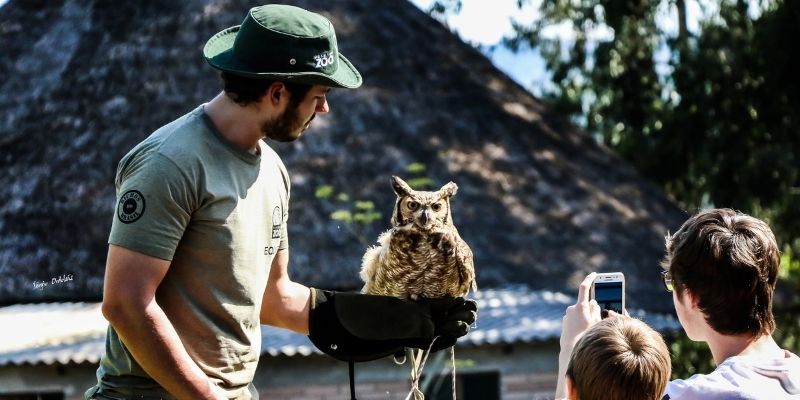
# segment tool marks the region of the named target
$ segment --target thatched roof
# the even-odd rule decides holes
[[[686,216],[662,192],[639,177],[628,165],[559,115],[554,114],[490,63],[485,57],[410,4],[402,1],[359,0],[345,1],[306,0],[291,3],[326,14],[336,26],[341,50],[365,76],[362,89],[334,91],[329,97],[332,113],[316,118],[315,127],[294,144],[271,144],[282,156],[292,176],[293,188],[290,208],[291,274],[297,281],[321,287],[346,289],[359,287],[358,270],[363,252],[387,226],[394,196],[388,181],[390,174],[427,179],[436,187],[452,179],[461,187],[453,203],[454,221],[474,251],[479,287],[523,283],[537,289],[571,291],[585,272],[621,270],[628,276],[629,302],[646,309],[671,310],[669,299],[658,287],[658,263],[667,229],[675,230]],[[129,149],[155,129],[214,96],[220,90],[217,75],[202,59],[201,47],[214,32],[239,23],[254,1],[184,1],[12,0],[0,10],[0,87],[0,300],[7,302],[24,300],[98,298],[101,291],[107,236],[115,204],[113,180],[116,163]],[[352,208],[358,200],[372,201],[382,218],[368,223],[347,223],[331,218],[333,211]],[[74,280],[34,290],[34,281],[49,281],[69,273]],[[417,162],[425,165],[424,170],[408,171]],[[348,201],[340,201],[338,193],[347,193]]]

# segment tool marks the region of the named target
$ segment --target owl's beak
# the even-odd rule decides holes
[[[429,214],[430,212],[430,210],[426,209],[421,213],[420,218],[420,222],[421,222],[423,226],[427,226],[429,221],[431,219]]]

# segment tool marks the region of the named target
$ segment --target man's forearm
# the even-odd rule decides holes
[[[282,279],[268,283],[262,306],[260,315],[261,323],[291,330],[306,335],[308,334],[308,319],[310,300],[310,292],[309,288],[305,286],[287,279]]]
[[[139,308],[130,306],[115,307],[107,318],[137,362],[150,376],[170,393],[180,399],[217,399],[209,379],[190,357],[172,325],[154,299],[147,306]]]
[[[559,363],[556,392],[554,397],[557,400],[566,398],[566,373],[569,362],[571,357],[572,347],[566,349],[562,348],[559,355]]]

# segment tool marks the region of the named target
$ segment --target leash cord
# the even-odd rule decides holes
[[[357,400],[355,394],[354,373],[354,364],[353,360],[348,362],[349,376],[350,392],[351,396],[351,400]]]
[[[428,358],[431,352],[433,345],[439,336],[433,337],[433,339],[424,354],[424,356],[420,364],[418,369],[416,369],[416,375],[412,383],[412,388],[404,400],[409,400],[415,394],[415,388],[418,392],[418,388],[420,377],[421,377],[421,373]]]

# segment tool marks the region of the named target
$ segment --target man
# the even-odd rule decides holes
[[[404,347],[427,347],[432,341],[437,349],[453,345],[475,319],[476,303],[454,298],[408,301],[388,297],[329,292],[306,287],[288,278],[288,228],[289,177],[278,155],[261,140],[294,141],[310,126],[316,114],[330,111],[326,96],[331,87],[355,88],[361,85],[361,75],[338,51],[333,27],[326,18],[296,7],[269,5],[251,9],[241,25],[221,31],[208,41],[203,51],[207,61],[221,72],[225,90],[210,101],[156,131],[120,160],[116,180],[118,203],[110,234],[102,312],[110,322],[105,353],[97,372],[98,385],[86,392],[86,398],[103,399],[249,399],[259,397],[252,383],[260,352],[260,324],[268,324],[307,334],[320,349],[342,360],[368,360],[397,352]]]
[[[772,313],[772,300],[780,263],[779,250],[773,233],[765,222],[729,209],[712,209],[700,213],[687,220],[675,234],[667,237],[667,255],[662,263],[665,286],[673,295],[673,302],[681,324],[690,340],[707,342],[717,367],[713,372],[672,381],[667,386],[664,399],[678,400],[705,399],[800,399],[800,358],[776,345],[771,335],[776,327]],[[596,321],[589,302],[579,307],[583,311],[575,313],[574,327],[565,332],[567,339],[562,338],[562,353],[584,331]]]
[[[664,398],[676,400],[701,399],[800,399],[800,359],[795,355],[779,347],[771,336],[776,327],[772,311],[772,301],[780,263],[779,249],[772,231],[765,222],[729,209],[711,209],[688,219],[675,234],[667,237],[667,253],[663,262],[665,286],[672,292],[674,305],[681,324],[690,340],[707,342],[717,368],[711,373],[673,381],[668,384]]]

